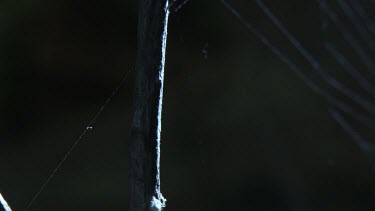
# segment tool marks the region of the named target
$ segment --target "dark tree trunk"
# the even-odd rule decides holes
[[[168,0],[139,0],[139,7],[138,30],[138,48],[135,75],[134,112],[133,120],[131,128],[131,135],[129,149],[130,160],[129,171],[129,211],[160,211],[164,205],[165,200],[161,194],[160,189],[160,177],[159,173],[161,117],[163,89],[164,66],[168,16]]]

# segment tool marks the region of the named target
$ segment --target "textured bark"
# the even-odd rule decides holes
[[[161,210],[164,205],[165,200],[160,193],[160,178],[159,173],[160,151],[161,111],[162,106],[163,86],[165,51],[168,16],[168,0],[139,0],[139,7],[138,30],[138,48],[136,65],[134,99],[134,110],[129,149],[130,160],[129,171],[129,210],[134,211],[150,211]]]

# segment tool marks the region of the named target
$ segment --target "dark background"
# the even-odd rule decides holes
[[[176,12],[172,11],[170,18],[166,58],[161,161],[161,190],[168,201],[166,210],[347,210],[374,210],[375,184],[374,175],[367,159],[354,142],[329,114],[329,106],[253,35],[249,33],[223,5],[220,1],[204,1],[192,0]],[[44,0],[1,0],[0,5],[0,191],[15,211],[22,211],[119,83],[124,73],[134,69],[136,49],[137,1],[112,0],[50,1]],[[34,204],[30,210],[127,210],[127,142],[129,138],[134,72],[130,72],[130,77],[108,104],[90,132],[85,136]],[[309,50],[326,63],[333,63],[322,51],[319,12],[315,1],[270,1],[264,1]],[[252,1],[237,1],[233,4],[246,18],[266,34],[303,68],[307,65]]]

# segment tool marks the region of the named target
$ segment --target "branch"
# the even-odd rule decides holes
[[[138,30],[138,48],[136,65],[133,116],[129,149],[130,162],[129,165],[129,211],[160,211],[165,205],[165,200],[160,191],[160,142],[161,120],[165,56],[168,18],[168,0],[140,0],[139,5]]]
[[[0,202],[2,205],[4,209],[4,211],[12,211],[10,207],[6,201],[1,194],[0,192]]]

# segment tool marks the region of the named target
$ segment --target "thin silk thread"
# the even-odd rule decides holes
[[[104,109],[112,99],[118,92],[119,90],[124,84],[127,79],[129,74],[132,70],[130,68],[123,76],[121,81],[117,87],[107,99],[103,105],[100,108],[78,138],[70,148],[62,159],[57,166],[52,172],[47,179],[42,185],[38,192],[37,192],[29,203],[25,210],[25,211],[29,210],[35,201],[43,191],[55,175],[62,165],[64,163],[71,153],[89,130],[92,130],[93,126],[97,119],[102,113]]]

